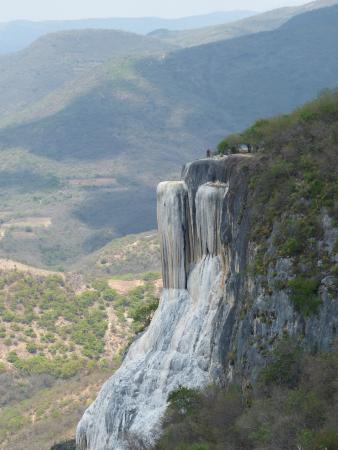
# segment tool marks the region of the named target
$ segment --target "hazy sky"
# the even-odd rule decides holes
[[[6,21],[18,19],[29,19],[33,20],[54,19],[67,19],[93,17],[140,16],[178,17],[182,16],[207,13],[214,11],[220,11],[236,9],[263,10],[272,9],[281,6],[303,4],[311,0],[191,0],[0,0],[0,21]]]

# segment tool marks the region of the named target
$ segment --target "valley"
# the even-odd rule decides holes
[[[334,6],[297,15],[275,30],[178,50],[161,40],[144,36],[139,41],[136,35],[92,30],[88,32],[67,32],[48,35],[22,52],[20,58],[15,54],[4,57],[3,63],[14,86],[21,85],[16,91],[17,101],[8,108],[5,98],[14,98],[4,77],[2,82],[5,112],[1,117],[0,148],[1,178],[7,187],[1,191],[2,205],[1,216],[5,222],[1,229],[0,255],[32,264],[52,268],[62,267],[67,269],[114,238],[155,228],[156,221],[154,187],[164,177],[175,178],[181,165],[186,161],[204,156],[206,148],[213,147],[228,133],[239,131],[258,118],[289,111],[318,94],[322,89],[336,87],[337,49],[330,44],[337,40],[338,9]],[[33,217],[50,218],[50,227],[35,227],[31,233],[11,227],[11,222]],[[28,65],[31,69],[13,73],[7,58],[12,58],[14,67],[18,64]],[[38,72],[40,77],[33,95],[27,88]],[[95,56],[100,62],[92,68],[92,58],[98,46],[101,52]],[[55,80],[53,85],[48,75],[52,67]],[[53,62],[49,61],[42,55],[53,55]],[[79,76],[76,64],[83,66]],[[18,208],[22,217],[16,217]]]

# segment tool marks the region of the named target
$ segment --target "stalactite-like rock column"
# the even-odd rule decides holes
[[[228,185],[219,182],[214,184],[210,182],[200,186],[197,192],[195,201],[196,207],[196,231],[197,233],[195,247],[195,253],[199,259],[207,255],[214,256],[221,255],[221,224],[224,198],[228,190]]]
[[[177,181],[175,182],[163,182],[159,184],[157,191],[157,205],[158,227],[161,244],[162,272],[163,282],[164,288],[185,289],[187,282],[187,273],[190,262],[190,235],[188,194],[187,187],[183,181]]]

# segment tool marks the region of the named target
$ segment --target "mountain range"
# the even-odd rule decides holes
[[[112,58],[125,55],[143,57],[150,54],[167,52],[176,48],[175,46],[151,37],[137,35],[133,33],[111,30],[74,30],[48,34],[40,38],[24,50],[13,54],[0,56],[0,96],[1,100],[0,111],[0,117],[18,112],[71,81],[79,79],[103,63]]]
[[[1,73],[8,73],[0,84],[4,106],[12,81],[17,97],[11,104],[9,94],[2,111],[0,134],[2,176],[12,179],[11,190],[2,194],[4,208],[1,213],[8,230],[15,217],[18,203],[22,214],[49,217],[51,225],[26,234],[7,231],[0,243],[0,252],[43,265],[70,264],[82,255],[97,249],[114,237],[151,229],[155,226],[154,188],[158,180],[173,174],[185,160],[203,156],[206,148],[215,146],[225,134],[239,131],[259,118],[287,112],[317,95],[322,89],[337,87],[338,55],[338,33],[338,6],[316,9],[312,11],[297,15],[277,29],[182,49],[155,38],[110,31],[82,31],[58,33],[42,38],[20,54],[1,57],[0,62]],[[37,76],[41,81],[31,89]],[[35,193],[28,198],[27,191]],[[36,186],[47,186],[44,190]]]
[[[265,31],[270,31],[279,27],[295,16],[307,12],[325,7],[332,6],[338,4],[337,0],[317,0],[303,5],[291,7],[284,7],[265,12],[230,23],[224,23],[217,26],[202,27],[198,29],[188,30],[155,30],[151,35],[183,47],[200,45],[221,40],[233,38]]]
[[[132,18],[110,18],[77,20],[59,21],[44,21],[40,22],[24,21],[14,21],[0,24],[0,54],[4,54],[21,50],[43,35],[54,32],[60,31],[84,29],[110,29],[119,30],[142,34],[146,34],[158,29],[175,30],[184,30],[216,25],[239,20],[254,15],[255,11],[235,10],[181,18],[175,19],[164,19],[156,17]]]

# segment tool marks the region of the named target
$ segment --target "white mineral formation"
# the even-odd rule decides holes
[[[216,256],[221,254],[220,230],[222,215],[222,208],[225,195],[228,189],[226,185],[219,183],[208,183],[199,187],[196,197],[196,211],[197,245],[196,251],[199,258],[203,258],[204,255]]]
[[[190,239],[189,214],[188,193],[186,185],[182,180],[175,182],[163,182],[159,184],[157,191],[158,217],[158,227],[161,238],[161,248],[162,266],[163,284],[164,288],[181,289],[185,289],[187,284],[187,272],[188,268],[186,266],[190,259],[189,255]]]
[[[161,243],[164,287],[158,309],[147,331],[132,344],[120,368],[103,386],[95,402],[87,410],[77,428],[77,449],[82,450],[121,450],[125,448],[124,441],[127,433],[140,435],[150,446],[160,434],[160,420],[166,408],[168,394],[181,385],[194,388],[204,386],[212,381],[212,367],[216,362],[211,357],[214,344],[215,317],[224,291],[224,273],[222,269],[220,226],[224,201],[227,191],[227,186],[219,183],[208,183],[200,186],[196,194],[194,215],[190,204],[187,186],[183,181],[161,183],[158,188],[158,220]]]

